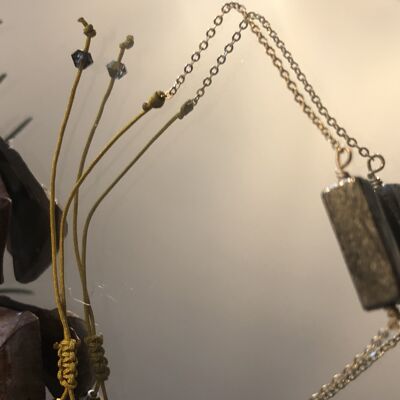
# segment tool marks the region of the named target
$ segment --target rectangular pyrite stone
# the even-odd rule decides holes
[[[357,177],[342,180],[336,185],[325,190],[322,194],[323,201],[325,206],[359,297],[364,309],[369,310],[385,307],[398,303],[400,299],[400,254],[395,239],[380,202],[370,183],[366,180]]]

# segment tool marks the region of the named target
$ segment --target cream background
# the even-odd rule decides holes
[[[316,129],[301,112],[253,35],[247,31],[194,113],[174,126],[152,149],[107,200],[94,219],[89,252],[90,282],[100,330],[104,334],[112,369],[109,385],[110,398],[218,400],[305,399],[358,353],[386,320],[382,312],[364,313],[360,307],[320,199],[320,191],[335,180],[333,154]],[[93,145],[98,151],[109,136],[139,110],[141,103],[157,89],[167,89],[182,69],[223,3],[209,0],[133,2],[125,0],[105,1],[1,1],[0,70],[10,74],[0,88],[0,126],[4,135],[29,114],[35,120],[14,143],[39,178],[47,184],[52,150],[75,71],[69,54],[83,45],[82,29],[75,20],[82,15],[99,31],[91,50],[95,63],[84,75],[65,140],[60,167],[58,196],[62,204],[75,176],[79,153],[108,80],[104,65],[117,55],[117,45],[129,34],[135,35],[136,46],[125,55],[129,75],[117,84]],[[247,0],[247,7],[265,15],[281,36],[332,113],[362,143],[387,156],[387,167],[382,176],[388,182],[399,182],[398,99],[400,95],[400,2],[395,0],[301,0]],[[184,100],[191,97],[241,19],[233,12],[176,98],[136,126],[103,161],[83,190],[82,209],[86,211],[97,195]],[[397,399],[400,351],[395,350],[341,394],[340,399]],[[36,293],[19,299],[53,307],[49,273],[30,286]],[[73,298],[79,298],[79,283],[68,241],[68,284]],[[366,174],[363,162],[354,163],[352,172]],[[80,304],[70,297],[70,307],[80,313]]]

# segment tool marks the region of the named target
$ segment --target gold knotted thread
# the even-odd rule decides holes
[[[80,17],[78,20],[78,22],[82,23],[84,27],[84,33],[88,38],[92,38],[96,36],[96,31],[93,26],[92,24],[88,24],[84,17]]]
[[[120,49],[124,49],[124,50],[132,48],[134,44],[134,39],[133,35],[128,35],[125,41],[120,44]]]
[[[57,376],[61,386],[68,390],[73,390],[77,388],[78,364],[77,351],[79,346],[79,342],[75,339],[71,339],[67,340],[65,339],[60,342],[54,344],[54,349],[57,350],[59,359],[58,364],[58,372]]]
[[[105,351],[103,345],[103,336],[99,335],[93,335],[85,337],[85,342],[88,347],[88,354],[91,365],[97,382],[102,383],[108,380],[110,373],[110,369],[108,366],[108,360],[105,356]]]

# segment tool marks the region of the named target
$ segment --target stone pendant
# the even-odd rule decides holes
[[[359,177],[343,179],[337,184],[325,190],[322,194],[323,201],[360,300],[364,309],[370,310],[394,305],[400,301],[400,254],[394,234],[378,196],[374,191],[370,182]]]

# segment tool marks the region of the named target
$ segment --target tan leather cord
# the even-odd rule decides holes
[[[70,207],[77,191],[96,165],[103,157],[122,136],[138,121],[149,111],[154,108],[159,108],[164,104],[166,97],[164,93],[159,91],[154,94],[147,102],[143,104],[143,110],[124,127],[118,132],[111,139],[97,156],[90,164],[88,168],[83,172],[75,184],[71,194],[63,211],[61,216],[60,227],[60,232],[64,232],[66,228],[66,218]],[[57,281],[57,299],[65,299],[60,302],[60,317],[63,312],[65,323],[63,325],[65,332],[65,339],[71,340],[68,325],[66,318],[65,286],[64,243],[64,236],[60,234],[59,243],[59,254],[58,265],[54,268],[57,275],[56,283]],[[104,400],[108,400],[104,382],[96,383],[96,387],[101,387],[104,396]],[[73,390],[67,389],[71,400],[75,400]],[[89,321],[94,321],[93,311],[89,316]],[[95,324],[93,323],[90,328],[92,332],[95,332]],[[52,235],[54,234],[54,243],[56,243],[55,230]],[[78,262],[78,268],[81,268],[80,262]],[[55,247],[55,258],[57,258],[56,249]],[[86,288],[86,278],[84,284]],[[69,380],[64,378],[64,382]],[[87,274],[81,274],[82,277]]]
[[[180,111],[171,118],[151,139],[136,156],[118,176],[97,201],[92,211],[91,216],[92,216],[96,208],[107,195],[115,186],[146,152],[152,145],[177,119],[181,119],[193,110],[193,101],[188,101],[181,107]],[[104,349],[102,348],[103,338],[96,335],[94,325],[94,332],[92,336],[86,338],[86,344],[88,345],[92,359],[92,364],[95,365],[95,372],[97,379],[97,383],[100,383],[103,392],[104,382],[108,377],[110,372],[108,365],[107,360],[104,356]],[[90,218],[86,220],[85,229],[83,237],[85,241],[85,245],[82,245],[82,264],[78,267],[82,269],[81,273],[86,276],[86,244],[88,229]],[[74,191],[71,192],[70,200],[74,197]],[[68,212],[68,202],[64,211]],[[97,394],[98,385],[96,385],[95,391]],[[83,290],[88,291],[87,287]],[[85,279],[85,284],[87,283]]]
[[[73,189],[73,196],[69,196],[67,203],[65,206],[61,216],[60,231],[65,230],[66,226],[66,216],[76,193],[79,188],[93,169],[104,156],[112,147],[130,128],[133,125],[145,115],[148,111],[144,110],[134,118],[111,139],[103,149],[92,162],[87,169],[83,172],[81,176],[76,182]],[[59,269],[58,267],[60,285],[59,286],[60,295],[65,299],[65,287],[64,248],[64,239],[62,235],[60,235],[59,242]]]
[[[114,136],[89,166],[82,174],[75,184],[73,192],[73,196],[70,196],[64,209],[61,216],[60,228],[60,232],[64,232],[66,225],[66,218],[73,199],[78,189],[96,165],[121,136],[136,122],[149,111],[144,110],[132,120],[121,130]],[[58,286],[60,295],[65,299],[65,277],[64,254],[64,239],[63,235],[60,235],[59,242],[59,261],[58,265],[59,279],[59,286]],[[105,400],[107,400],[107,396],[105,387],[103,384],[102,388],[104,391]],[[70,400],[75,400],[71,395],[70,393]],[[73,390],[69,390],[74,397]],[[93,313],[89,316],[94,319]],[[66,326],[69,334],[68,323]],[[95,329],[94,324],[91,329],[91,330]],[[63,309],[65,314],[64,307]],[[80,268],[79,263],[78,266]],[[88,294],[86,290],[86,294]],[[64,306],[65,308],[65,301]]]
[[[143,110],[124,127],[120,131],[116,133],[103,149],[90,164],[80,177],[76,182],[69,197],[61,216],[60,227],[60,231],[65,230],[66,228],[66,218],[72,202],[78,190],[87,177],[98,163],[104,156],[121,137],[138,121],[149,111],[154,108],[160,108],[164,104],[166,96],[162,91],[157,91],[149,100],[149,101],[143,104]],[[58,269],[59,277],[59,284],[58,289],[61,295],[65,298],[65,276],[64,259],[65,255],[64,248],[64,237],[60,234],[59,243],[59,258],[60,264]]]
[[[82,174],[84,168],[87,155],[95,133],[105,107],[107,101],[110,95],[113,88],[115,82],[115,78],[111,78],[110,82],[108,86],[95,121],[93,125],[83,151],[77,175],[78,180]],[[73,239],[75,255],[77,262],[79,263],[81,258],[78,243],[78,233],[77,228],[79,209],[79,193],[78,191],[74,200],[73,219]],[[85,316],[85,320],[87,324],[89,333],[91,330],[90,325],[92,320],[94,320],[90,304],[89,294],[83,290],[84,312]],[[81,275],[81,282],[83,278]]]
[[[102,389],[104,400],[108,400],[108,397],[105,385],[101,385],[108,377],[109,373],[108,362],[104,355],[104,350],[102,346],[103,342],[101,337],[96,336],[95,321],[94,313],[92,308],[89,294],[87,288],[86,279],[86,274],[83,269],[79,267],[81,263],[81,257],[79,248],[78,229],[79,199],[79,191],[77,191],[74,201],[73,216],[73,238],[74,250],[80,276],[82,288],[84,307],[84,312],[85,320],[88,332],[88,337],[84,340],[88,342],[89,356],[95,374],[96,380],[100,382]],[[104,96],[102,100],[97,114],[90,131],[83,150],[80,161],[76,181],[80,178],[83,172],[88,153],[98,126],[101,120],[107,102],[113,89],[116,77],[111,77]],[[117,62],[121,62],[124,54],[126,50],[132,47],[134,43],[133,36],[129,35],[124,42],[119,45],[120,49]],[[98,368],[100,364],[104,367],[102,369]]]
[[[92,219],[94,214],[99,206],[107,196],[113,189],[129,171],[141,158],[160,136],[178,119],[182,119],[189,112],[188,108],[187,110],[181,110],[170,119],[152,138],[142,149],[135,157],[121,172],[96,201],[90,210],[85,221],[82,238],[82,243],[81,247],[82,251],[82,261],[83,269],[86,270],[87,241],[90,223]]]
[[[100,122],[107,102],[113,89],[116,78],[115,77],[111,77],[104,96],[101,103],[96,117],[88,136],[80,161],[76,180],[78,180],[82,174],[90,147],[92,143],[95,133]],[[79,249],[78,230],[77,223],[78,225],[79,203],[79,190],[74,198],[73,221],[73,231],[74,249],[77,262],[81,258]],[[128,36],[125,41],[120,44],[120,49],[117,61],[121,62],[126,49],[133,47],[133,36]],[[83,298],[85,303],[86,303],[88,299]]]
[[[181,108],[180,111],[171,118],[150,140],[135,157],[125,168],[99,198],[93,206],[85,223],[85,227],[83,235],[82,256],[81,264],[78,268],[82,269],[81,273],[86,277],[86,248],[88,229],[91,218],[97,208],[103,200],[126,174],[141,158],[147,151],[160,137],[176,120],[184,118],[189,113],[193,110],[194,105],[192,100],[188,100]],[[96,335],[94,326],[94,334],[84,339],[89,349],[89,353],[96,377],[96,386],[93,392],[97,393],[100,387],[101,389],[105,400],[107,400],[107,394],[104,383],[107,379],[110,373],[107,360],[104,356],[103,341],[101,336]],[[74,198],[74,189],[71,194],[70,199]],[[68,214],[68,203],[64,210]],[[87,284],[87,281],[85,277],[84,283]],[[83,290],[88,291],[87,286]]]
[[[52,278],[55,300],[62,325],[64,338],[62,342],[54,344],[58,352],[59,360],[58,364],[59,368],[58,377],[60,384],[65,388],[61,398],[62,400],[66,399],[75,400],[74,390],[76,386],[76,367],[77,361],[76,356],[76,352],[78,344],[71,337],[67,319],[66,310],[65,296],[60,289],[60,283],[63,287],[63,277],[59,276],[57,262],[57,242],[56,219],[55,211],[56,205],[56,179],[58,162],[65,132],[71,112],[77,90],[83,71],[82,65],[78,70],[71,91],[68,101],[67,106],[58,136],[56,147],[53,157],[52,164],[50,186],[50,231],[51,243],[52,265]],[[84,48],[85,52],[89,50],[91,40],[96,33],[92,25],[89,25],[82,17],[78,21],[84,25],[84,33],[86,36],[86,40]],[[64,229],[60,231],[60,238],[64,237]]]

